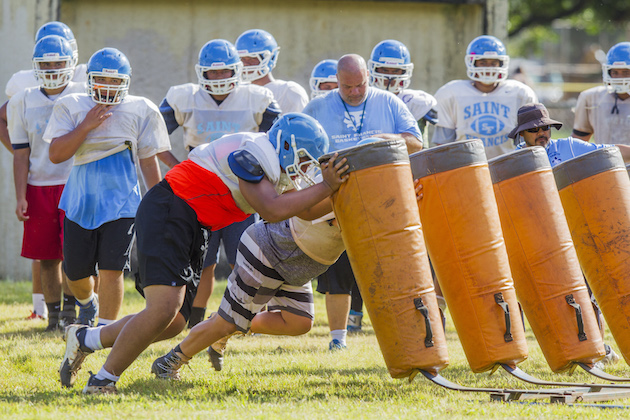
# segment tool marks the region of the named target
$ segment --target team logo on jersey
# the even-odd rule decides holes
[[[494,116],[489,115],[485,115],[473,121],[470,125],[471,129],[480,135],[485,136],[490,136],[499,134],[505,127],[505,123],[499,119]]]
[[[356,132],[358,132],[362,125],[363,111],[359,111],[349,112],[345,111],[343,122],[345,123],[347,128],[352,129]]]

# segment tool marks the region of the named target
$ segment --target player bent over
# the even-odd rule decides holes
[[[187,285],[197,285],[207,239],[206,229],[216,230],[257,212],[267,221],[276,222],[297,215],[315,219],[326,213],[318,204],[333,193],[348,178],[342,174],[347,168],[344,158],[335,164],[334,160],[322,167],[323,182],[290,194],[281,194],[291,183],[291,178],[304,173],[328,148],[328,137],[319,123],[308,115],[290,113],[281,117],[267,133],[236,133],[193,149],[187,160],[177,165],[166,174],[165,179],[149,191],[141,202],[136,219],[137,223],[139,273],[147,308],[139,313],[100,329],[72,326],[66,330],[66,352],[60,368],[61,383],[65,386],[72,386],[85,355],[97,349],[112,346],[108,359],[96,375],[92,374],[83,393],[116,393],[115,383],[126,369],[151,342],[173,336],[185,327],[186,314],[182,307],[185,302]]]

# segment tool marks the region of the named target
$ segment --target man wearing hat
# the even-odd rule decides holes
[[[626,163],[630,163],[630,146],[619,144],[596,144],[587,142],[571,137],[560,139],[551,139],[551,128],[552,126],[559,130],[562,126],[561,122],[551,119],[545,106],[540,103],[529,103],[519,108],[517,118],[518,125],[507,136],[511,138],[521,140],[516,149],[521,149],[525,147],[541,146],[546,149],[552,167],[553,167],[567,160],[581,155],[599,148],[616,146],[620,149],[622,157]]]

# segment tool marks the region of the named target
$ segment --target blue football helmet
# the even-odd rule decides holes
[[[272,71],[276,64],[280,48],[272,35],[266,31],[259,29],[254,29],[243,32],[238,38],[235,45],[240,57],[253,57],[259,60],[259,65],[246,66],[243,71],[242,79],[246,82],[251,82],[265,76]]]
[[[57,21],[51,21],[41,26],[36,33],[35,42],[37,42],[42,38],[49,35],[56,35],[66,39],[70,45],[72,49],[73,53],[73,67],[76,67],[78,60],[78,49],[76,40],[74,35],[71,29],[65,24],[61,22]]]
[[[509,59],[504,44],[497,38],[493,36],[484,35],[476,38],[470,42],[467,49],[465,59],[468,77],[472,80],[488,84],[507,79],[508,73]],[[476,61],[482,59],[494,59],[499,60],[499,67],[476,67]]]
[[[290,179],[296,189],[300,189],[305,185],[315,185],[315,173],[314,169],[319,167],[318,158],[327,152],[329,147],[329,139],[321,124],[311,116],[300,113],[288,113],[281,116],[273,125],[267,134],[270,141],[275,148],[278,155],[281,166]]]
[[[72,48],[66,39],[56,35],[48,35],[40,39],[36,44],[33,51],[32,63],[35,76],[39,81],[41,86],[45,88],[54,89],[60,88],[66,86],[71,80],[74,74],[73,55]]]
[[[320,61],[313,69],[311,75],[310,80],[311,98],[322,96],[329,92],[329,90],[323,90],[319,88],[322,83],[338,83],[336,74],[338,61],[329,59]]]
[[[129,62],[126,56],[118,50],[114,48],[104,48],[94,53],[87,63],[87,71],[88,75],[87,86],[87,93],[97,103],[109,105],[115,105],[121,103],[127,94],[129,89],[132,70]],[[94,79],[104,77],[120,79],[120,84],[107,84]]]
[[[396,94],[409,87],[411,80],[413,68],[413,63],[411,63],[410,54],[406,46],[402,43],[396,40],[384,40],[377,44],[372,51],[368,66],[370,77],[370,85],[383,90],[387,90]],[[378,72],[378,68],[391,68],[403,71],[401,74],[387,74]]]
[[[613,78],[610,74],[611,69],[630,69],[630,42],[621,42],[611,47],[606,56],[606,61],[602,66],[603,80],[609,92],[614,93],[630,93],[630,78]]]
[[[208,42],[202,47],[199,53],[199,61],[195,67],[200,87],[213,95],[224,95],[228,94],[238,86],[241,79],[243,65],[242,64],[236,49],[233,44],[226,40],[222,39],[216,39]],[[218,79],[211,79],[207,78],[206,72],[213,70],[223,70],[228,69],[232,70],[232,75],[226,78]]]

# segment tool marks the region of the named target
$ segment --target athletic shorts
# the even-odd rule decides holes
[[[237,254],[235,267],[228,279],[228,284],[218,311],[219,315],[228,322],[235,324],[240,331],[246,332],[250,329],[252,319],[266,305],[270,311],[282,310],[314,320],[314,306],[311,282],[308,282],[302,286],[292,286],[286,283],[277,271],[275,271],[247,230],[241,238]]]
[[[65,185],[45,186],[37,186],[27,185],[26,198],[28,205],[27,212],[28,220],[24,221],[24,230],[21,256],[30,259],[50,260],[63,259],[63,228],[65,212],[57,207]]]
[[[137,222],[136,227],[138,262],[138,271],[142,288],[152,285],[167,285],[175,287],[183,286],[191,282],[197,287],[199,281],[208,241],[208,231],[198,222],[196,213],[186,202],[174,194],[166,180],[162,181],[149,190],[142,200],[138,209],[136,217]]]
[[[88,230],[73,222],[66,217],[64,221],[64,235],[63,252],[64,256],[63,269],[70,281],[76,281],[97,274],[97,270],[103,270],[122,271],[129,266],[129,261],[134,233],[134,218],[123,218],[106,223],[95,229]]]
[[[228,226],[213,232],[209,241],[207,254],[204,263],[203,268],[217,264],[219,259],[220,247],[222,241],[228,262],[228,263],[233,266],[236,260],[236,255],[239,241],[244,231],[256,221],[256,215],[253,214],[243,221],[233,223]]]
[[[351,294],[353,286],[356,281],[346,252],[344,252],[336,262],[324,273],[319,276],[318,279],[317,291],[323,294],[327,293],[335,295],[340,294]]]

